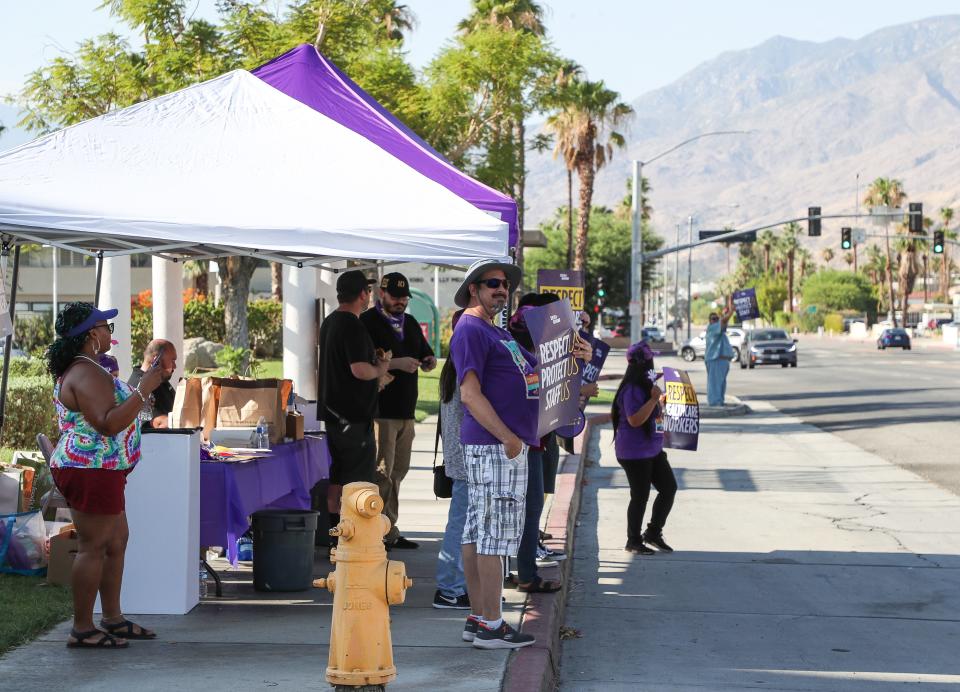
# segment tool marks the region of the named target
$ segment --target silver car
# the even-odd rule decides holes
[[[705,332],[701,332],[698,336],[685,341],[681,347],[680,354],[683,360],[687,362],[692,362],[698,358],[703,358],[706,346],[705,339]],[[739,360],[741,349],[745,334],[743,330],[735,327],[726,328],[726,333],[733,349],[734,354],[733,356],[734,360]]]

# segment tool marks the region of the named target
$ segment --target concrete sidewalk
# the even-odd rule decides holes
[[[159,640],[131,642],[130,649],[117,651],[78,651],[65,648],[70,624],[63,623],[31,644],[12,651],[0,659],[0,690],[95,691],[128,689],[142,691],[194,690],[239,692],[270,689],[295,691],[332,689],[325,680],[332,594],[320,589],[284,594],[263,594],[253,590],[250,567],[233,568],[224,560],[214,562],[226,581],[223,599],[207,598],[187,616],[128,616],[159,632]],[[395,550],[389,556],[403,562],[415,585],[407,591],[405,604],[391,608],[393,645],[398,677],[388,690],[461,690],[475,692],[500,690],[510,652],[477,650],[460,638],[467,611],[432,609],[435,568],[449,501],[435,499],[432,490],[432,464],[436,418],[417,426],[411,470],[402,488],[399,525],[404,535],[421,543],[419,550]],[[503,616],[518,627],[524,595],[509,589]],[[324,550],[318,550],[314,576],[325,576],[331,569]]]
[[[918,682],[931,689],[957,689],[960,676],[960,498],[838,438],[753,401],[749,417],[705,420],[698,453],[669,451],[680,488],[665,535],[677,552],[642,558],[623,552],[628,486],[614,455],[610,427],[600,431],[600,461],[586,469],[565,622],[583,636],[562,643],[561,690],[706,690],[735,689],[820,690],[878,690]]]

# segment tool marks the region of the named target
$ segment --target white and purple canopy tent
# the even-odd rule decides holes
[[[246,255],[300,267],[323,267],[344,259],[465,265],[479,258],[507,256],[510,224],[483,211],[370,140],[245,71],[235,71],[212,80],[74,125],[0,155],[0,241],[4,254],[15,248],[14,275],[20,244],[42,243],[102,258],[146,252],[170,260]],[[10,341],[8,337],[0,396],[1,427]]]

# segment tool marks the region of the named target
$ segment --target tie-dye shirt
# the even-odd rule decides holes
[[[55,387],[54,396],[61,436],[50,459],[50,468],[94,468],[112,470],[124,470],[133,468],[139,462],[141,454],[140,447],[141,438],[139,417],[116,436],[104,435],[94,429],[81,412],[68,409],[59,399],[62,377]],[[133,394],[133,389],[119,378],[113,378],[115,403],[119,405]]]

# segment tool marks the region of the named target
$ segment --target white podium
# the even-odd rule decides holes
[[[200,551],[199,541],[200,491],[200,432],[193,429],[145,433],[142,438],[142,459],[127,479],[126,494],[126,511],[130,534],[126,555],[121,597],[121,604],[124,614],[185,614],[198,604]],[[94,611],[101,612],[99,596]]]

